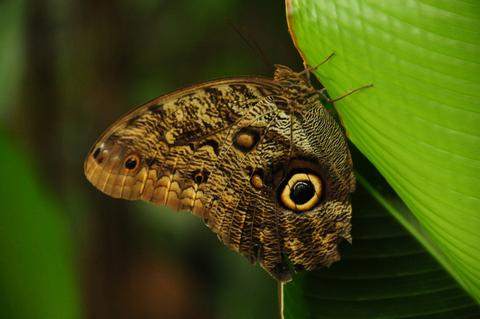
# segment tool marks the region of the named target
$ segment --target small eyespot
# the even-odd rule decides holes
[[[288,208],[295,211],[300,212],[312,209],[321,199],[322,191],[322,183],[320,177],[312,173],[296,173],[289,178],[282,191],[280,196],[280,200],[283,205]]]
[[[252,170],[253,169],[249,168],[249,172],[251,172],[250,182],[251,184],[254,188],[259,190],[263,188],[264,186],[264,178],[265,174],[263,170],[258,168],[256,169],[252,172]]]
[[[233,146],[242,152],[246,153],[252,150],[260,140],[260,133],[258,129],[251,127],[243,127],[234,135],[233,140]]]
[[[204,183],[207,181],[209,174],[209,172],[205,170],[195,170],[193,174],[193,179],[196,184],[199,184]]]
[[[129,170],[132,170],[136,168],[140,162],[140,160],[138,156],[133,154],[134,155],[129,155],[126,159],[124,163],[124,167]]]
[[[250,180],[252,186],[257,189],[262,189],[264,185],[263,181],[262,176],[261,176],[257,174],[253,174]]]
[[[203,174],[202,176],[201,172],[198,172],[194,177],[195,183],[199,184],[203,182]]]

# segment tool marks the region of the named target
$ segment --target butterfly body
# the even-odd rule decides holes
[[[104,193],[113,197],[134,200],[140,199],[180,210],[189,210],[204,220],[226,246],[245,256],[252,263],[257,262],[279,281],[288,281],[291,277],[286,258],[298,269],[310,270],[322,266],[328,266],[339,258],[337,246],[342,237],[350,240],[351,206],[349,196],[355,186],[351,160],[345,138],[338,124],[320,102],[320,96],[304,75],[278,65],[273,79],[248,77],[227,79],[203,83],[159,97],[132,111],[111,126],[94,145],[85,162],[85,173],[89,181]]]

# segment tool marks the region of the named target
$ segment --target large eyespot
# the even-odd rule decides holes
[[[140,161],[139,157],[133,153],[126,158],[124,162],[124,166],[127,170],[131,170],[135,169],[139,165]]]
[[[318,175],[311,173],[302,173],[294,173],[285,185],[280,196],[281,203],[288,208],[295,211],[300,212],[312,209],[321,199],[322,191],[322,183],[320,178]]]

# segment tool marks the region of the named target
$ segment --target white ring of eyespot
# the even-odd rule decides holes
[[[322,192],[322,183],[320,177],[314,174],[310,173],[296,173],[290,177],[281,194],[280,199],[283,204],[288,208],[294,211],[301,212],[309,210],[313,208],[318,203],[321,198]],[[302,204],[298,205],[292,200],[290,196],[293,188],[297,182],[310,182],[314,187],[314,195],[306,202]]]

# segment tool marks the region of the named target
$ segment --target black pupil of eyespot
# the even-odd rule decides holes
[[[295,204],[300,205],[305,203],[309,201],[315,194],[315,189],[313,185],[310,181],[298,181],[293,187],[290,194],[290,197]]]
[[[98,147],[97,147],[93,154],[93,158],[96,159],[98,156],[100,152],[100,148]]]
[[[129,158],[125,163],[125,167],[128,169],[133,169],[135,168],[137,164],[137,160],[134,158]]]

